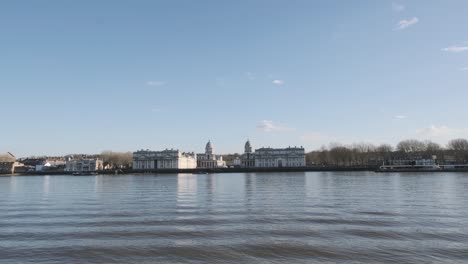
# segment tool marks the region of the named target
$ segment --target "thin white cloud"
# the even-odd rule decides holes
[[[405,6],[404,5],[399,3],[393,2],[392,5],[392,9],[397,12],[401,12],[405,10]]]
[[[468,46],[459,46],[453,45],[455,46],[446,47],[448,48],[444,48],[441,50],[447,52],[458,53],[468,51]]]
[[[395,115],[394,118],[397,119],[405,119],[408,117],[404,115]]]
[[[462,71],[468,71],[468,67],[464,67],[464,68],[459,69]]]
[[[155,113],[159,113],[162,112],[162,109],[158,108],[153,108],[152,107],[151,112]]]
[[[404,19],[399,21],[398,24],[396,28],[396,30],[402,30],[407,28],[419,22],[419,19],[416,17],[414,17],[410,19]]]
[[[166,85],[166,82],[162,81],[148,81],[147,80],[146,85],[150,86],[159,87]]]
[[[275,85],[279,86],[283,86],[285,83],[285,81],[283,80],[275,79],[277,80],[273,80],[272,83]]]
[[[258,129],[264,132],[276,132],[291,131],[295,129],[282,124],[274,122],[270,120],[262,120],[257,126]]]

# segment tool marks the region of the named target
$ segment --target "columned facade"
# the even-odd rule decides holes
[[[213,154],[213,147],[210,141],[207,142],[205,149],[205,153],[197,154],[197,168],[213,168],[226,167],[226,163],[221,155],[217,155]]]
[[[83,158],[79,159],[72,159],[67,161],[65,167],[65,171],[72,172],[95,172],[101,170],[103,170],[103,161],[99,159],[93,158]]]
[[[244,154],[242,154],[241,159],[241,167],[248,168],[255,167],[255,153],[252,152],[252,148],[249,140],[245,143],[244,150]]]
[[[196,155],[193,153],[184,153],[178,150],[167,150],[159,151],[141,150],[133,153],[133,170],[143,170],[166,169],[189,169],[196,168]]]
[[[305,159],[305,151],[303,147],[290,147],[282,149],[266,148],[255,149],[255,167],[263,168],[280,167],[305,167],[306,164]]]

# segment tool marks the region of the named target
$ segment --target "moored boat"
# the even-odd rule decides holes
[[[378,170],[375,172],[415,172],[422,171],[420,172],[435,171],[441,171],[442,169],[439,165],[435,164],[433,165],[384,165],[380,166]]]

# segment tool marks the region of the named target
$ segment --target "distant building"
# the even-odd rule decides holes
[[[14,173],[23,173],[30,172],[34,171],[34,167],[29,166],[25,166],[23,163],[19,162],[15,162],[14,167]]]
[[[389,161],[386,165],[405,166],[429,166],[436,165],[436,160],[435,158],[431,159],[418,158],[416,159],[398,159]]]
[[[284,167],[306,167],[305,155],[305,151],[303,147],[289,147],[284,149],[264,148],[256,149],[254,154],[255,160],[255,167],[263,168]]]
[[[240,166],[246,168],[256,167],[255,166],[255,153],[252,152],[252,147],[249,140],[248,139],[244,146],[244,155],[243,153],[240,159]]]
[[[24,158],[19,160],[26,166],[30,166],[36,168],[36,166],[44,165],[42,164],[45,162],[46,158],[42,157],[38,158]]]
[[[38,164],[35,165],[35,171],[55,170],[61,169],[62,171],[66,166],[66,162],[65,158],[61,157],[51,157],[43,160]]]
[[[97,158],[79,158],[77,159],[71,159],[67,161],[65,167],[65,171],[72,172],[94,172],[98,171],[103,170],[103,161]]]
[[[455,155],[444,155],[442,162],[444,164],[449,165],[453,165],[457,164],[457,160]]]
[[[213,154],[213,149],[212,145],[210,141],[207,142],[205,149],[205,153],[197,154],[197,168],[215,168],[226,167],[226,163],[221,155],[217,155]]]
[[[12,174],[14,171],[14,166],[15,162],[0,162],[0,174]]]
[[[16,162],[16,157],[12,154],[9,152],[8,152],[4,154],[2,153],[0,153],[0,174],[13,174],[15,171],[15,167],[21,166],[22,164],[18,162]]]
[[[193,152],[191,153],[185,153],[178,150],[167,150],[159,151],[141,150],[133,153],[133,170],[142,170],[165,169],[189,169],[196,168],[197,163],[196,156]]]
[[[232,164],[234,168],[235,167],[240,167],[242,166],[242,162],[241,158],[237,157],[233,160]]]

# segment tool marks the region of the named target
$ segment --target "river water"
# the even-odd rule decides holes
[[[193,175],[189,174],[165,175],[85,176],[28,176],[0,177],[0,263],[283,263],[468,263],[468,173],[426,173],[378,174],[370,172],[308,172],[304,173],[248,173]]]

